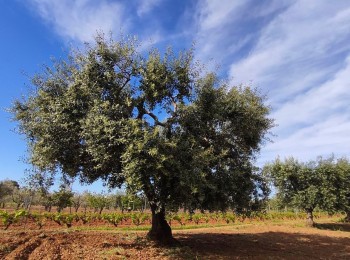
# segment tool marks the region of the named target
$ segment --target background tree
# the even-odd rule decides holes
[[[56,206],[57,212],[61,212],[64,208],[72,206],[72,201],[73,193],[69,190],[62,188],[60,190],[55,192],[52,194],[53,206]]]
[[[18,182],[11,180],[4,180],[0,182],[0,202],[1,208],[3,208],[5,207],[5,203],[9,201],[13,195],[20,187],[18,183]]]
[[[90,193],[88,191],[84,191],[82,195],[82,201],[81,206],[84,210],[84,213],[88,212],[87,211],[88,206],[89,208],[89,199]]]
[[[82,206],[83,202],[83,195],[77,192],[74,192],[72,197],[71,199],[71,203],[74,208],[75,212],[78,212],[79,208]]]
[[[119,208],[121,211],[122,209],[122,199],[125,195],[125,194],[121,192],[117,192],[117,193],[112,195],[112,204],[114,209],[117,210]]]
[[[12,193],[11,194],[12,201],[15,205],[15,209],[17,210],[22,206],[24,205],[24,202],[28,195],[28,194],[26,190],[19,187],[15,189],[14,189]]]
[[[330,157],[325,159],[321,157],[314,161],[310,161],[306,163],[302,163],[292,157],[287,159],[283,162],[277,159],[272,163],[268,164],[264,167],[264,173],[271,178],[277,190],[277,195],[283,204],[289,204],[302,209],[306,211],[307,215],[307,225],[314,226],[313,216],[313,212],[316,207],[332,213],[337,209],[338,199],[337,195],[340,182],[339,174],[336,168],[334,157]]]
[[[316,174],[320,180],[321,184],[319,187],[322,198],[321,202],[319,203],[319,207],[323,210],[327,211],[329,214],[333,214],[338,210],[339,198],[338,194],[341,183],[340,173],[337,168],[337,161],[333,155],[327,158],[318,157],[314,163],[314,170]]]
[[[267,204],[267,210],[270,211],[279,211],[287,208],[287,205],[284,204],[283,201],[278,194],[275,194],[275,195],[268,199]]]
[[[334,157],[330,157],[322,167],[324,172],[332,172],[327,177],[327,182],[329,187],[326,190],[327,194],[325,196],[324,204],[326,204],[322,207],[330,213],[334,213],[336,211],[342,212],[346,214],[345,221],[350,223],[350,161],[346,158],[341,158],[336,161]]]
[[[89,206],[94,209],[94,212],[98,212],[100,214],[102,213],[103,209],[107,208],[111,202],[107,195],[103,194],[89,194],[88,199]]]
[[[95,45],[91,45],[83,52],[75,52],[65,61],[58,61],[51,67],[46,67],[43,73],[33,76],[34,90],[27,99],[15,102],[13,109],[15,119],[19,121],[19,131],[27,136],[30,153],[30,161],[41,170],[56,169],[72,177],[79,176],[81,181],[90,183],[100,178],[111,187],[120,187],[123,183],[130,194],[144,193],[149,202],[152,213],[152,227],[149,233],[149,238],[168,243],[173,243],[171,229],[165,219],[166,208],[179,208],[186,204],[200,209],[223,210],[230,206],[240,210],[249,206],[253,196],[264,196],[264,192],[259,192],[261,179],[254,170],[253,161],[273,122],[268,117],[269,109],[264,103],[264,98],[259,92],[248,87],[232,87],[212,73],[204,75],[195,66],[192,51],[175,54],[169,49],[162,55],[156,50],[152,50],[143,58],[137,51],[137,42],[128,39],[115,42],[97,36]]]
[[[54,202],[52,197],[52,193],[50,191],[51,188],[54,184],[55,171],[49,170],[44,170],[40,171],[38,168],[34,168],[31,170],[27,170],[27,174],[25,180],[26,183],[29,189],[34,191],[39,194],[39,196],[40,204],[44,206],[46,211],[50,212]]]

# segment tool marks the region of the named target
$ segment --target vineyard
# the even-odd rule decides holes
[[[146,239],[146,233],[150,226],[150,213],[133,212],[127,213],[82,213],[72,214],[66,213],[28,212],[24,210],[16,211],[1,211],[0,240],[0,259],[216,259],[249,258],[260,259],[262,255],[267,258],[296,259],[325,258],[348,259],[350,250],[349,224],[338,222],[344,215],[333,215],[332,217],[325,213],[319,212],[314,215],[318,224],[317,228],[305,227],[305,213],[281,212],[258,213],[248,216],[236,215],[232,213],[199,213],[191,214],[180,212],[167,215],[167,220],[171,224],[175,238],[184,246],[176,248],[162,248]]]
[[[140,227],[150,228],[151,222],[151,214],[138,212],[126,213],[106,213],[102,214],[90,213],[62,213],[40,212],[28,212],[24,210],[19,210],[15,211],[0,211],[1,227],[5,230],[10,228],[17,229],[26,228],[42,230],[48,228],[70,228],[74,227],[78,228],[85,227],[127,228],[134,229]],[[249,216],[245,215],[237,215],[233,213],[225,213],[218,212],[214,213],[196,213],[192,214],[186,213],[173,213],[166,216],[168,223],[172,226],[179,227],[194,226],[198,225],[203,226],[217,226],[228,225],[236,223],[251,223],[269,221],[296,220],[303,220],[307,217],[305,213],[283,212],[273,212],[267,213],[255,212]],[[315,214],[315,218],[328,217],[326,213],[319,212]]]

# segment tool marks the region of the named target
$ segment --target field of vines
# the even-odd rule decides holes
[[[90,213],[61,213],[39,212],[28,212],[24,210],[8,211],[3,211],[0,211],[0,218],[1,222],[0,227],[4,230],[15,228],[28,228],[35,229],[56,228],[65,227],[63,228],[80,227],[117,227],[128,228],[149,227],[151,223],[151,213],[132,212],[130,213],[106,213],[102,214]],[[244,223],[270,221],[292,220],[305,219],[306,217],[305,213],[285,212],[281,212],[257,213],[249,215],[239,215],[228,212],[224,213],[218,212],[213,213],[196,213],[192,214],[186,213],[171,213],[166,216],[168,223],[172,226],[177,226],[185,228],[186,226],[207,225],[213,226],[218,225],[228,225],[236,223]],[[315,218],[326,217],[327,213],[315,213]]]

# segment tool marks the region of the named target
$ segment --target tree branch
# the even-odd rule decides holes
[[[171,99],[174,111],[175,114],[177,110],[177,104],[174,98],[172,97],[170,97]]]
[[[145,114],[149,115],[155,122],[155,124],[160,126],[165,127],[165,124],[159,121],[157,116],[151,112],[145,109]]]

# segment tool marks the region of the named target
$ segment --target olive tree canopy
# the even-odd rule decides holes
[[[34,76],[32,82],[35,90],[24,99],[16,101],[13,107],[14,118],[19,122],[19,130],[27,137],[31,163],[43,170],[58,170],[72,177],[79,176],[81,181],[89,183],[101,178],[111,187],[125,186],[130,192],[142,192],[147,196],[153,215],[150,237],[165,242],[172,240],[171,230],[165,220],[165,210],[188,206],[205,210],[223,210],[229,207],[239,210],[247,209],[260,196],[265,196],[264,182],[254,169],[252,163],[274,122],[269,117],[269,107],[264,104],[265,98],[256,90],[244,86],[233,87],[222,81],[213,73],[203,73],[197,69],[192,50],[175,54],[170,49],[162,55],[155,49],[143,56],[137,51],[137,44],[132,40],[108,41],[102,36],[98,36],[94,45],[87,46],[85,51],[72,53],[68,59],[56,61],[53,66],[47,66],[43,72]]]
[[[326,211],[331,214],[337,211],[344,211],[347,215],[347,219],[350,219],[350,195],[349,181],[350,179],[350,165],[348,159],[344,158],[336,160],[333,155],[327,158],[318,157],[315,161],[300,162],[292,157],[286,159],[282,161],[278,158],[273,162],[266,165],[263,171],[265,175],[269,177],[277,189],[277,196],[281,199],[283,203],[292,205],[305,210],[308,215],[308,225],[314,226],[313,215],[314,208],[318,208]]]

